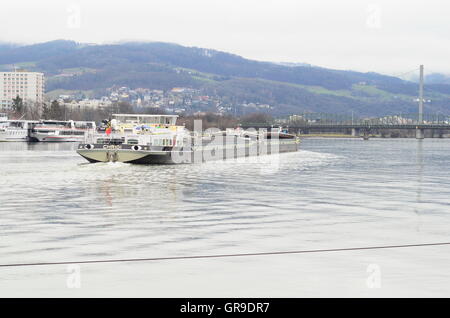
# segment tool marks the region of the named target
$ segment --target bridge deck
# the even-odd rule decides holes
[[[450,124],[381,124],[383,123],[373,124],[368,123],[366,124],[325,124],[321,124],[287,125],[283,126],[294,129],[315,129],[313,128],[321,129],[319,128],[328,129],[391,129],[450,129]],[[246,129],[251,128],[265,128],[269,129],[280,125],[276,125],[260,124],[254,123],[256,124],[243,124],[242,128]]]

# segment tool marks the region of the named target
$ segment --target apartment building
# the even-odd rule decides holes
[[[19,70],[12,72],[0,72],[0,110],[6,111],[11,109],[13,102],[12,100],[18,96],[26,102],[43,102],[44,98],[44,73],[30,72]]]

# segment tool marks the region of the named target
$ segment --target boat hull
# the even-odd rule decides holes
[[[198,163],[211,161],[245,157],[265,155],[269,155],[277,153],[294,152],[299,150],[299,144],[297,141],[286,141],[265,147],[258,145],[258,147],[239,147],[235,146],[229,147],[206,147],[199,150],[193,150],[173,149],[164,151],[140,150],[133,150],[132,146],[128,145],[124,145],[111,147],[106,147],[103,145],[88,145],[80,144],[77,153],[87,160],[92,163],[99,162],[120,162],[136,164],[181,164]],[[91,147],[91,149],[86,149],[86,146]]]
[[[0,142],[23,142],[28,141],[28,133],[25,129],[25,131],[17,130],[8,130],[0,132]]]

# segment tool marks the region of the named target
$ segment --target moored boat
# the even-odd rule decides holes
[[[6,114],[4,113],[0,113],[0,142],[6,141],[7,129],[7,122],[8,118]]]
[[[0,133],[0,141],[14,142],[15,141],[28,141],[29,137],[29,132],[33,124],[37,123],[37,121],[21,120],[7,120],[6,122],[2,122],[2,130]]]
[[[2,142],[6,141],[6,135],[7,135],[6,131],[6,127],[2,126],[0,126],[0,142]]]
[[[44,142],[81,142],[85,139],[85,135],[89,132],[94,132],[96,127],[95,122],[69,121],[44,120],[34,125],[30,132],[29,136],[31,141]]]

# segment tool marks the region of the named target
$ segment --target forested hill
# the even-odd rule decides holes
[[[206,94],[217,94],[237,103],[247,102],[268,104],[274,106],[270,111],[275,115],[309,112],[355,113],[365,115],[378,115],[416,112],[417,83],[409,82],[394,77],[373,73],[335,70],[299,64],[273,63],[250,60],[236,55],[209,49],[182,46],[176,44],[155,42],[139,43],[125,43],[105,45],[93,45],[77,43],[72,41],[59,40],[45,43],[24,46],[9,44],[0,44],[0,70],[11,70],[14,65],[33,71],[43,71],[47,78],[47,93],[55,90],[88,91],[94,95],[101,95],[105,89],[116,85],[134,88],[140,87],[166,90],[176,87],[189,87],[204,90]],[[432,84],[426,86],[427,98],[433,101],[427,107],[428,112],[449,113],[450,91],[450,84]]]

